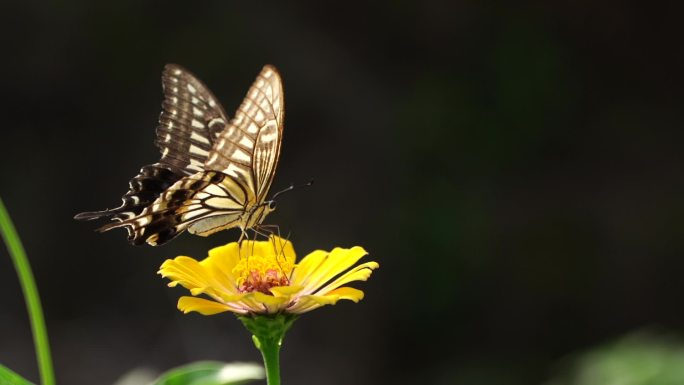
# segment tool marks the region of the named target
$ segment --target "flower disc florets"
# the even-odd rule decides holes
[[[265,294],[271,295],[270,289],[279,286],[287,286],[290,284],[289,275],[291,274],[294,264],[282,257],[270,255],[267,256],[256,255],[245,258],[242,258],[238,264],[232,271],[238,278],[238,291],[242,293],[258,291]]]

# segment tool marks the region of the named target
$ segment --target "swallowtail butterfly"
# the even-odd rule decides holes
[[[123,203],[119,207],[102,211],[80,213],[74,217],[79,220],[109,218],[115,221],[99,228],[99,233],[121,227],[127,228],[129,242],[136,245],[145,242],[153,246],[160,245],[172,239],[185,230],[197,235],[206,236],[225,229],[240,228],[244,237],[247,230],[257,228],[265,217],[275,209],[274,200],[266,200],[279,157],[283,131],[284,109],[284,96],[280,75],[274,66],[266,65],[255,80],[231,121],[213,94],[199,79],[179,65],[171,64],[165,66],[162,76],[164,98],[155,141],[163,156],[157,163],[145,166],[129,182],[129,191],[122,197]]]

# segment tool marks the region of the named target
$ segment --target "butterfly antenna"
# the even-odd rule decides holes
[[[306,183],[298,185],[296,185],[292,183],[286,188],[277,192],[272,196],[271,200],[274,200],[279,196],[284,193],[295,189],[296,188],[303,187],[307,187],[313,185],[315,179],[311,179]]]

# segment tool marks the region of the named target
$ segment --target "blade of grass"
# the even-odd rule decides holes
[[[34,278],[25,252],[17,233],[2,200],[0,198],[0,232],[15,266],[24,295],[30,319],[42,385],[54,385],[55,383],[50,350],[41,304]]]

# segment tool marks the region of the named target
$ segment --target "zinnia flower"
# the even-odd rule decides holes
[[[184,256],[165,261],[158,273],[171,280],[168,286],[173,287],[179,284],[190,290],[192,296],[182,296],[178,302],[178,308],[185,313],[195,311],[207,316],[228,311],[241,315],[276,314],[280,313],[299,314],[327,305],[331,305],[342,299],[359,302],[365,294],[360,290],[342,285],[355,281],[366,281],[379,264],[375,262],[368,262],[354,266],[367,252],[358,245],[349,249],[336,248],[331,251],[316,250],[297,263],[292,243],[275,235],[264,241],[243,241],[241,245],[235,242],[211,249],[207,258],[201,261]],[[196,297],[205,294],[209,299]]]

